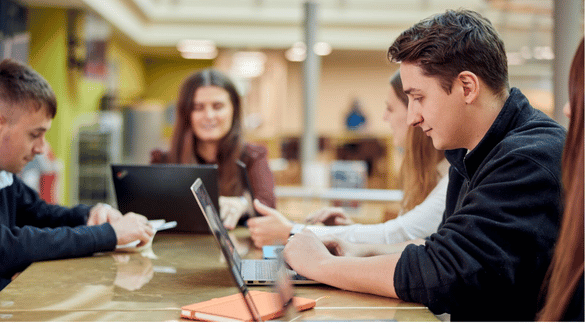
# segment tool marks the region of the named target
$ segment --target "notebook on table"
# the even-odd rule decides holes
[[[189,190],[192,182],[199,177],[209,188],[210,201],[216,208],[218,204],[218,174],[216,165],[190,165],[168,164],[144,165],[128,165],[112,164],[111,168],[118,209],[124,214],[131,211],[145,216],[149,219],[163,219],[167,222],[176,221],[177,226],[164,232],[206,234],[210,233],[208,224]]]
[[[244,284],[240,288],[239,293],[181,307],[181,317],[201,321],[265,321],[278,318],[285,313],[277,293],[261,291],[248,291]],[[293,297],[293,304],[297,311],[303,311],[312,308],[316,305],[316,301],[311,299],[298,297]]]
[[[278,259],[242,259],[223,225],[218,215],[216,208],[211,201],[205,186],[202,180],[198,179],[191,185],[191,190],[211,230],[228,262],[233,269],[238,271],[238,275],[241,280],[247,284],[252,285],[273,285],[277,280],[276,276],[278,263]],[[317,282],[306,278],[289,269],[292,283],[297,284],[316,284]]]

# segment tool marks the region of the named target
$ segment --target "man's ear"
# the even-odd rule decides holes
[[[457,77],[458,82],[460,83],[463,90],[463,95],[465,99],[465,104],[469,104],[473,103],[478,96],[480,89],[479,78],[473,72],[467,71],[461,71]]]

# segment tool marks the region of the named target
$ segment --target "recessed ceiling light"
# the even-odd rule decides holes
[[[297,42],[285,52],[285,57],[290,61],[297,62],[304,61],[306,57],[306,47],[304,42]],[[314,53],[320,56],[325,56],[329,55],[332,51],[332,47],[328,43],[324,42],[318,42],[314,44],[313,49]]]
[[[300,62],[305,60],[306,56],[306,47],[304,43],[302,42],[296,42],[295,44],[285,52],[285,56],[287,60],[294,62]]]
[[[214,42],[210,40],[182,40],[177,44],[177,48],[181,53],[182,57],[190,59],[214,59],[217,55],[217,49]]]
[[[235,53],[232,57],[232,71],[233,75],[244,78],[251,78],[259,76],[264,72],[264,67],[266,60],[266,55],[262,52],[257,52],[241,51]]]
[[[330,54],[332,50],[332,48],[328,43],[324,42],[317,42],[316,44],[315,42],[313,49],[315,53],[316,54],[320,56],[326,56]]]

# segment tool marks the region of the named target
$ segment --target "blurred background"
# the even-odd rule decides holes
[[[180,84],[191,73],[204,67],[215,67],[229,74],[235,81],[243,98],[245,140],[267,146],[277,186],[278,208],[293,218],[307,214],[309,209],[332,203],[352,207],[357,221],[393,217],[400,194],[385,193],[382,199],[375,197],[359,199],[325,193],[334,188],[345,187],[371,190],[398,189],[397,174],[401,154],[392,147],[392,131],[382,119],[389,78],[399,65],[387,61],[386,51],[400,32],[422,19],[449,9],[467,8],[477,11],[489,18],[504,39],[509,61],[510,85],[520,88],[535,106],[566,126],[561,109],[567,99],[567,77],[570,60],[583,33],[583,0],[324,0],[318,1],[290,0],[0,0],[0,56],[15,58],[27,63],[47,79],[57,94],[58,114],[47,137],[53,152],[34,161],[23,174],[27,182],[38,189],[46,200],[67,205],[113,201],[109,163],[147,164],[152,148],[167,148],[174,120],[174,107]]]

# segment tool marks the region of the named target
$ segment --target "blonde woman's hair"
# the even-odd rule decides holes
[[[404,194],[401,204],[400,213],[406,213],[425,200],[437,184],[440,178],[437,168],[439,163],[444,159],[444,151],[436,150],[432,143],[432,139],[424,134],[421,129],[409,126],[407,132],[406,143],[404,151],[404,157],[400,169],[400,180]],[[408,106],[408,99],[403,90],[399,70],[390,79],[390,83],[398,97],[405,106]]]
[[[407,137],[403,160],[400,169],[400,173],[404,196],[401,202],[401,213],[405,213],[413,209],[414,207],[423,202],[435,187],[440,179],[439,173],[437,169],[438,165],[444,158],[444,152],[434,148],[431,138],[425,135],[421,129],[410,126],[407,132]]]

